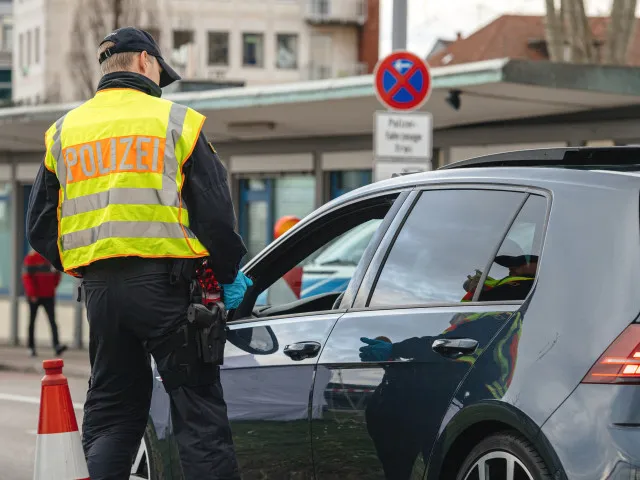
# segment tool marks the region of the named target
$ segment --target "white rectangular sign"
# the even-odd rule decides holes
[[[374,131],[375,155],[378,159],[412,159],[431,160],[432,154],[433,116],[429,113],[402,113],[379,111],[375,113],[375,127]]]

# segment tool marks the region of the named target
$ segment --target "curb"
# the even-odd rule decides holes
[[[28,374],[44,374],[44,369],[33,366],[18,365],[14,364],[0,362],[0,371],[13,372]],[[75,368],[69,365],[65,365],[63,372],[66,377],[77,378],[83,378],[88,379],[90,375],[89,369]]]

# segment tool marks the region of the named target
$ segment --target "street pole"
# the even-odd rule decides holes
[[[21,275],[21,268],[23,259],[22,250],[22,243],[24,238],[22,233],[24,225],[23,219],[24,215],[23,206],[23,197],[20,190],[21,187],[17,179],[17,165],[12,157],[10,166],[11,178],[11,199],[10,203],[11,215],[11,253],[9,257],[11,259],[9,292],[10,294],[10,323],[11,321],[10,336],[11,344],[15,346],[19,346],[19,322]]]
[[[407,46],[407,31],[408,9],[407,4],[408,0],[392,0],[393,5],[392,24],[392,51],[401,50],[406,50]]]

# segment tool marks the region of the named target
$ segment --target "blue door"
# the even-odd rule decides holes
[[[242,179],[240,184],[239,227],[239,232],[248,248],[248,255],[244,257],[245,262],[254,256],[273,240],[273,226],[274,222],[273,205],[273,179]]]

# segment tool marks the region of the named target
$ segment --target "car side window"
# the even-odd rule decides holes
[[[264,291],[258,298],[256,305],[282,305],[324,293],[341,293],[346,289],[370,241],[382,222],[382,218],[374,218],[360,224],[333,239],[309,255]]]
[[[471,272],[484,270],[525,197],[524,193],[511,191],[459,189],[424,191],[418,199],[393,244],[377,281],[369,303],[370,307],[408,306],[435,303],[456,303],[469,298],[468,283]]]
[[[499,249],[484,283],[484,287],[478,298],[479,301],[506,301],[525,300],[532,287],[537,271],[539,257],[542,249],[543,233],[546,219],[547,203],[545,197],[531,194],[514,221]]]

